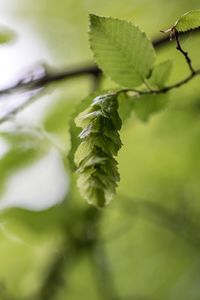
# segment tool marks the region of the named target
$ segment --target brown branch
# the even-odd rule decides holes
[[[14,84],[4,89],[0,90],[0,96],[6,95],[22,90],[30,90],[47,86],[47,85],[58,82],[64,80],[70,79],[76,77],[90,75],[94,77],[92,78],[97,78],[100,76],[101,72],[97,65],[90,63],[89,64],[82,67],[69,69],[67,70],[59,71],[51,69],[50,73],[47,70],[46,74],[38,79],[29,80],[27,83],[26,78],[24,75],[24,79],[18,81]],[[157,39],[154,39],[152,43],[155,48],[158,49],[165,45],[169,43],[169,39],[168,35]],[[187,34],[188,33],[183,33],[180,35],[186,36]],[[194,33],[199,33],[199,30],[195,30]]]
[[[69,70],[58,71],[52,70],[49,72],[47,71],[44,75],[44,76],[38,79],[34,79],[27,82],[26,80],[26,76],[24,76],[24,79],[20,80],[15,84],[11,86],[4,89],[0,90],[0,96],[7,95],[22,90],[30,90],[37,89],[43,87],[45,87],[50,84],[58,82],[63,80],[70,79],[76,77],[88,75],[95,76],[93,77],[97,78],[101,72],[99,68],[95,65],[92,64],[81,68],[76,68]]]

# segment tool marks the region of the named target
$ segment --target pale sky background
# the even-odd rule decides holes
[[[48,154],[39,161],[35,163],[30,167],[24,169],[15,174],[8,180],[7,191],[0,199],[0,208],[14,206],[18,206],[37,210],[46,208],[62,200],[68,188],[68,178],[65,172],[63,164],[56,150],[52,149]],[[15,15],[23,1],[11,0],[0,0],[0,27],[5,26],[16,31],[18,35],[15,42],[8,45],[0,46],[0,88],[6,87],[13,83],[17,79],[24,75],[25,71],[30,71],[32,67],[41,62],[50,60],[50,56],[46,47],[38,35],[33,29],[30,24],[24,23],[20,18]],[[37,125],[41,119],[46,106],[50,103],[49,97],[53,98],[55,94],[46,96],[19,115],[16,119],[16,123],[20,124],[29,124],[32,126]],[[22,101],[27,100],[15,95],[10,97],[0,98],[0,116],[15,105],[16,106]],[[0,143],[0,157],[5,154],[8,148],[5,142],[1,138]]]

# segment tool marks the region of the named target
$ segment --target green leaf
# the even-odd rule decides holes
[[[130,117],[132,113],[134,105],[134,101],[133,101],[132,97],[131,97],[124,93],[122,93],[118,96],[119,108],[119,114],[123,124],[124,125],[125,123]]]
[[[76,119],[76,125],[82,128],[82,131],[79,135],[82,141],[78,147],[75,154],[75,163],[77,167],[78,177],[77,183],[81,194],[87,201],[90,204],[101,207],[104,206],[110,202],[115,192],[116,187],[119,180],[119,175],[117,167],[117,162],[113,156],[117,155],[118,152],[122,145],[118,131],[121,127],[121,120],[118,114],[118,102],[116,93],[109,93],[102,96],[95,97],[89,107],[79,114]]]
[[[188,12],[183,15],[178,19],[173,27],[179,32],[183,32],[194,29],[200,27],[200,9],[196,10],[193,10]]]
[[[160,95],[144,95],[138,98],[135,98],[134,105],[134,111],[139,119],[144,122],[147,122],[151,116],[152,115],[161,111],[165,109],[167,105],[168,101],[168,95],[162,95],[164,94]]]
[[[138,27],[127,21],[104,17],[99,17],[94,15],[90,15],[90,31],[89,33],[91,49],[98,64],[106,74],[108,76],[118,84],[125,87],[133,87],[138,86],[144,82],[144,80],[149,74],[155,60],[155,52],[151,43],[146,36]]]
[[[167,60],[157,65],[153,68],[152,74],[149,80],[150,84],[158,88],[163,88],[165,85],[171,73],[172,69],[173,63],[171,60]]]

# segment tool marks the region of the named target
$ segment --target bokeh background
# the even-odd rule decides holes
[[[93,83],[90,75],[53,84],[35,102],[0,126],[0,296],[0,300],[27,299],[42,299],[73,300],[85,298],[89,300],[103,299],[108,300],[200,300],[200,223],[199,219],[200,211],[200,158],[200,89],[198,77],[180,89],[171,92],[169,103],[163,111],[151,116],[147,122],[142,122],[133,112],[124,125],[121,134],[124,145],[119,155],[119,165],[121,180],[115,199],[107,208],[100,212],[100,216],[81,199],[76,188],[75,179],[76,175],[71,173],[66,158],[70,147],[69,122],[77,104],[91,92]],[[162,37],[160,30],[170,27],[180,15],[190,10],[199,8],[199,0],[176,0],[172,1],[160,0],[92,0],[0,0],[0,28],[8,28],[16,34],[13,41],[0,47],[0,88],[7,87],[25,75],[37,70],[43,63],[58,69],[78,68],[86,65],[92,61],[92,55],[88,43],[88,14],[92,13],[100,15],[116,17],[133,21],[153,39]],[[171,42],[158,49],[158,62],[167,59],[173,59],[173,71],[170,79],[171,83],[181,79],[188,74],[187,66],[175,47],[175,42]],[[182,42],[183,47],[189,51],[196,68],[200,67],[199,50],[200,35],[190,32]],[[0,118],[26,100],[26,95],[18,93],[0,97]],[[103,78],[101,88],[109,87],[114,84]],[[90,241],[98,239],[98,247],[91,251]],[[96,221],[98,217],[98,230],[96,230]]]

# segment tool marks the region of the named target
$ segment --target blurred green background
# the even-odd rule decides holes
[[[149,122],[143,122],[133,113],[124,125],[121,134],[124,145],[119,155],[119,167],[121,178],[116,197],[108,207],[99,212],[91,208],[80,197],[76,188],[75,175],[70,172],[66,157],[70,148],[69,121],[78,103],[90,93],[92,86],[92,78],[85,76],[52,85],[39,99],[5,124],[1,125],[0,156],[0,296],[0,300],[27,299],[42,299],[73,300],[85,298],[91,300],[101,299],[110,300],[200,300],[200,258],[199,254],[200,242],[200,187],[199,183],[200,175],[200,89],[198,77],[183,87],[170,93],[170,100],[166,109],[150,117]],[[126,19],[135,22],[152,39],[162,37],[160,30],[170,27],[180,15],[190,10],[199,8],[199,0],[176,0],[172,1],[160,0],[109,0],[56,0],[0,0],[1,8],[0,17],[0,25],[6,26],[17,34],[14,42],[0,47],[0,87],[9,85],[41,63],[46,63],[59,69],[83,66],[92,61],[92,55],[89,49],[87,32],[89,13]],[[158,61],[173,59],[174,66],[170,82],[178,81],[188,74],[188,70],[183,57],[176,51],[174,42],[169,43],[158,50]],[[181,45],[190,52],[195,68],[200,67],[199,49],[200,35],[190,33]],[[17,107],[22,100],[20,95],[8,95],[0,104],[0,115],[4,115],[13,105]],[[104,79],[100,88],[110,87],[112,83]]]

